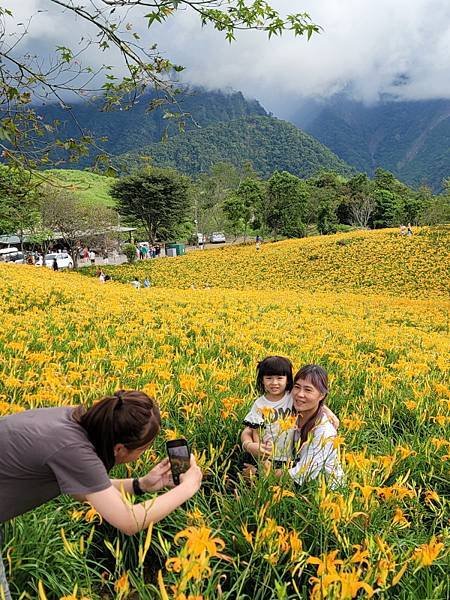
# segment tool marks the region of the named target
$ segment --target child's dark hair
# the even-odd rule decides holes
[[[160,429],[160,416],[159,409],[155,401],[143,392],[133,390],[129,391],[121,390],[102,399],[86,410],[82,405],[75,409],[73,417],[85,430],[99,457],[108,471],[115,465],[114,446],[119,443],[123,444],[126,448],[131,450],[143,447],[154,440]]]
[[[263,394],[265,391],[263,380],[263,376],[286,376],[287,380],[286,391],[291,391],[293,387],[293,367],[291,361],[283,356],[270,356],[259,362],[257,366],[257,375],[256,386],[259,392]]]

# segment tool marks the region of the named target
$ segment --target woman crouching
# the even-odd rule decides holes
[[[108,473],[116,465],[135,461],[148,449],[160,431],[160,414],[157,404],[142,391],[120,391],[104,398],[90,408],[78,407],[41,408],[10,415],[0,420],[0,524],[45,503],[61,494],[68,494],[80,501],[87,501],[109,523],[124,533],[131,535],[164,518],[194,495],[201,486],[202,473],[192,456],[190,469],[180,477],[180,484],[174,488],[168,458],[162,461],[143,477],[131,479],[110,479]],[[173,488],[156,498],[134,504],[126,501],[125,494],[139,495],[160,490],[166,486]],[[0,598],[10,599],[0,548]]]
[[[294,433],[294,466],[287,471],[297,484],[301,484],[306,481],[315,479],[322,473],[327,477],[330,487],[335,487],[344,482],[344,474],[339,459],[335,441],[337,434],[335,423],[326,409],[325,403],[328,393],[328,376],[325,370],[317,365],[306,365],[301,368],[294,377],[294,383],[292,391],[293,407],[297,414],[297,421]]]

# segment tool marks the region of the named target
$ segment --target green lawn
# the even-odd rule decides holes
[[[109,206],[113,206],[114,202],[109,194],[109,190],[114,180],[113,178],[100,175],[91,172],[72,169],[52,169],[45,172],[50,174],[66,186],[69,190],[74,192],[82,199],[90,204],[95,204]]]

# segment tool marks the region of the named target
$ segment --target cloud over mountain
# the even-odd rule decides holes
[[[344,90],[356,99],[369,103],[377,102],[381,95],[389,94],[404,99],[450,98],[450,3],[446,0],[369,0],[309,0],[294,2],[276,0],[273,4],[284,13],[308,11],[313,21],[323,26],[323,32],[310,40],[295,38],[288,34],[268,41],[266,34],[259,32],[239,32],[235,44],[228,44],[223,35],[209,27],[201,28],[198,16],[188,11],[179,11],[166,23],[147,30],[143,22],[141,27],[142,39],[147,45],[157,42],[161,51],[175,62],[187,66],[183,76],[186,81],[209,88],[232,88],[242,90],[246,95],[258,98],[270,110],[282,116],[290,114],[292,107],[304,98],[324,98]],[[21,4],[8,0],[8,4],[22,20],[34,13],[26,48],[42,53],[62,44],[74,45],[82,34],[90,33],[82,22],[69,26],[69,17],[63,14],[48,0],[21,0]],[[85,61],[96,64],[109,63],[117,58],[89,51]],[[133,10],[127,17],[132,21]],[[40,9],[48,12],[36,13]]]

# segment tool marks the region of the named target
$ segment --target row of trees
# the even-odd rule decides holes
[[[71,255],[76,267],[81,246],[94,244],[105,249],[119,240],[119,233],[116,226],[123,219],[143,230],[141,235],[153,244],[158,240],[185,239],[193,231],[192,212],[192,192],[190,179],[170,169],[153,168],[116,181],[111,190],[114,201],[111,207],[87,202],[80,199],[69,184],[64,184],[42,172],[34,173],[19,167],[13,168],[0,165],[0,234],[14,234],[19,237],[22,250],[25,239],[44,250],[55,240],[63,244]]]
[[[227,163],[214,166],[210,173],[202,176],[194,183],[196,212],[199,216],[199,222],[206,231],[216,228],[224,228],[236,235],[253,231],[290,237],[301,237],[311,229],[323,234],[333,233],[346,227],[378,228],[396,226],[402,223],[425,224],[435,224],[450,221],[450,179],[444,182],[444,194],[434,196],[427,186],[415,190],[400,182],[388,171],[378,168],[372,180],[365,173],[346,178],[334,172],[323,172],[308,179],[301,179],[286,171],[273,173],[270,178],[262,181],[247,163],[240,171]]]
[[[274,172],[268,180],[262,180],[248,163],[239,170],[228,164],[219,164],[194,181],[172,169],[151,167],[115,181],[111,189],[114,204],[112,208],[84,203],[66,187],[58,186],[43,175],[31,175],[28,170],[0,167],[0,233],[17,233],[22,240],[24,235],[41,244],[55,236],[63,241],[76,263],[78,247],[99,235],[108,236],[120,219],[141,228],[143,236],[151,243],[176,239],[185,240],[193,236],[195,230],[204,233],[222,229],[236,236],[254,233],[287,237],[302,237],[309,232],[328,234],[350,227],[389,227],[407,223],[431,225],[450,221],[450,180],[446,181],[443,195],[434,196],[428,188],[414,190],[399,181],[389,172],[378,169],[373,180],[361,173],[348,179],[333,172],[324,172],[308,179],[301,179],[288,172]]]
[[[186,238],[193,233],[194,225],[201,233],[224,230],[237,236],[257,232],[267,235],[290,237],[302,237],[312,230],[326,235],[348,227],[376,228],[397,226],[403,223],[434,224],[450,221],[450,180],[446,182],[445,193],[435,197],[428,188],[413,190],[398,180],[388,171],[378,169],[373,180],[363,173],[347,178],[333,172],[323,172],[309,179],[301,179],[290,173],[275,171],[268,180],[261,179],[248,162],[240,170],[230,164],[222,163],[214,166],[208,174],[203,174],[194,181],[172,169],[151,168],[119,180],[113,185],[112,192],[118,212],[131,221],[142,225],[149,240],[153,243],[158,239]]]

